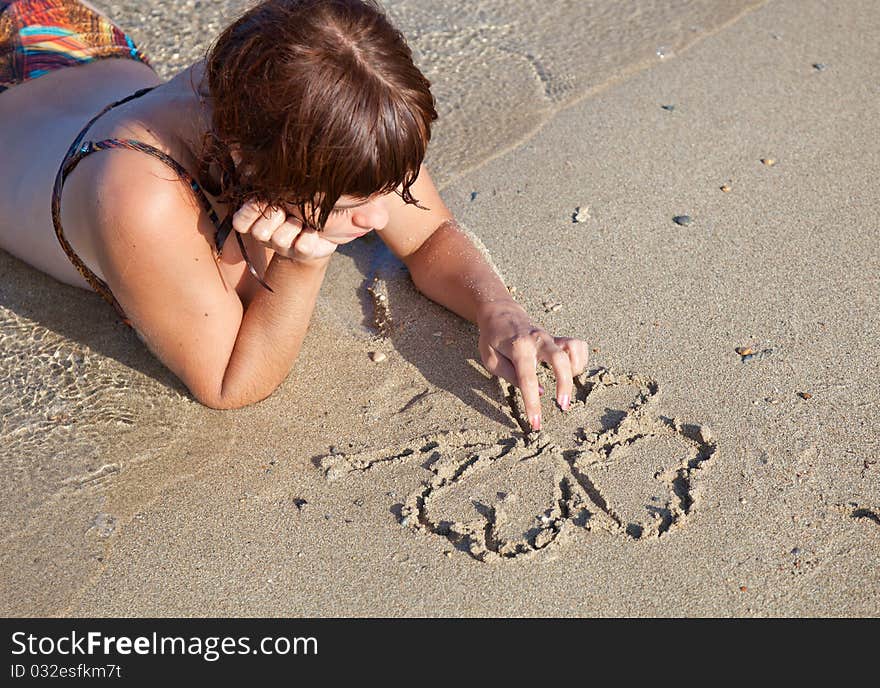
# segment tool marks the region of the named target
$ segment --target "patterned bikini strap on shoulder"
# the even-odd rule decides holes
[[[181,180],[188,185],[209,217],[215,228],[215,238],[216,260],[221,259],[223,246],[232,228],[232,212],[221,223],[216,213],[198,181],[193,178],[182,165],[173,158],[150,144],[130,139],[106,139],[101,141],[84,143],[71,160],[74,165],[83,157],[95,151],[111,149],[126,149],[138,151],[155,157],[173,169]],[[237,242],[250,274],[267,290],[274,293],[274,291],[259,274],[250,259],[240,234],[235,232]]]

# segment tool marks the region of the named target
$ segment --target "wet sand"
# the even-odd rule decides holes
[[[0,609],[7,615],[211,616],[484,615],[877,615],[880,610],[880,389],[879,385],[880,205],[874,192],[880,155],[876,132],[879,15],[868,0],[830,5],[817,1],[634,3],[560,3],[557,17],[537,3],[477,3],[388,3],[437,88],[443,114],[431,160],[450,208],[487,248],[519,300],[552,332],[588,339],[593,360],[566,415],[545,403],[546,430],[524,436],[519,396],[479,367],[474,328],[420,297],[377,239],[364,239],[333,259],[300,361],[284,385],[267,401],[235,412],[200,408],[96,296],[61,286],[0,253],[0,453],[7,527],[0,550]],[[176,49],[200,34],[187,3],[165,10],[156,3],[117,3],[122,20],[169,71],[204,48]],[[241,3],[216,3],[216,25]],[[512,113],[498,121],[492,105]]]

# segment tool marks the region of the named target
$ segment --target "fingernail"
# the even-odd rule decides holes
[[[560,406],[563,411],[568,410],[570,403],[570,396],[567,394],[563,394],[560,398],[559,402]]]
[[[541,414],[536,414],[530,417],[530,421],[532,430],[537,431],[541,430]]]

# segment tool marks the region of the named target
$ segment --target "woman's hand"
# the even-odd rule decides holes
[[[573,389],[573,377],[584,371],[588,360],[587,344],[583,341],[566,337],[553,337],[542,328],[534,325],[525,311],[513,300],[501,302],[494,302],[482,308],[477,323],[480,331],[479,348],[483,364],[489,372],[503,378],[521,390],[526,412],[533,430],[541,429],[541,416],[540,391],[536,371],[538,362],[547,362],[553,369],[556,380],[556,400],[563,412],[569,407]]]
[[[303,229],[301,221],[295,217],[278,208],[268,208],[264,205],[256,202],[247,202],[233,216],[233,229],[242,234],[251,234],[254,239],[273,250],[278,254],[289,259],[306,262],[320,260],[328,257],[335,251],[338,245],[321,237],[317,231],[310,229]]]

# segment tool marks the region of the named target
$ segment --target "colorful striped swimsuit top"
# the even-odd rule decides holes
[[[0,92],[62,68],[84,64],[107,58],[124,58],[136,60],[150,66],[146,56],[126,33],[105,16],[75,0],[0,0]]]
[[[60,216],[63,186],[68,176],[85,157],[99,151],[114,149],[128,149],[142,152],[155,157],[175,171],[181,181],[188,185],[216,228],[215,239],[216,260],[220,259],[223,246],[232,228],[232,212],[221,222],[199,183],[177,161],[158,149],[146,143],[130,139],[106,139],[99,141],[84,140],[88,131],[95,121],[111,109],[144,95],[155,87],[142,89],[123,99],[110,104],[88,122],[67,151],[56,176],[53,190],[51,211],[54,230],[63,250],[78,271],[99,295],[112,305],[124,323],[131,327],[131,322],[105,282],[91,271],[77,255],[63,234]],[[249,258],[240,233],[234,232],[239,247],[250,273],[262,286],[271,292],[271,287],[260,277]]]

